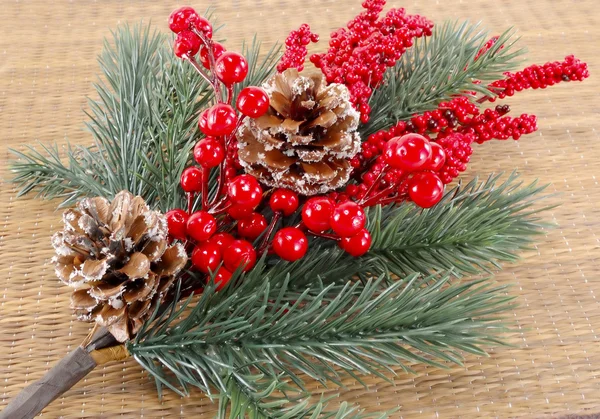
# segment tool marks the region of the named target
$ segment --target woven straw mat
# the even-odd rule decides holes
[[[440,22],[446,19],[480,20],[495,33],[515,25],[529,51],[527,63],[561,60],[572,52],[589,63],[592,77],[583,83],[565,83],[547,90],[525,92],[510,100],[514,113],[535,113],[539,118],[540,131],[519,141],[492,142],[477,148],[466,177],[516,169],[527,182],[538,178],[557,194],[550,202],[563,205],[546,213],[545,218],[559,226],[539,237],[538,245],[516,265],[509,266],[495,277],[501,284],[515,284],[509,293],[518,296],[519,307],[511,314],[516,331],[506,337],[514,347],[491,349],[490,357],[467,356],[465,366],[451,366],[447,369],[417,366],[414,376],[399,371],[392,384],[377,378],[368,379],[368,389],[349,379],[345,389],[325,390],[374,412],[401,406],[395,417],[537,417],[600,413],[600,300],[599,262],[600,190],[597,178],[600,166],[599,112],[600,58],[598,51],[598,0],[436,0],[407,0],[402,6]],[[80,343],[89,331],[89,325],[75,321],[69,310],[69,290],[58,282],[49,261],[53,253],[48,239],[61,225],[56,202],[41,201],[31,196],[17,199],[8,166],[12,158],[8,148],[22,149],[28,142],[89,144],[90,136],[83,128],[86,96],[95,94],[91,84],[99,70],[95,59],[111,29],[124,22],[151,21],[166,31],[166,18],[177,3],[170,1],[32,1],[2,0],[0,10],[0,280],[0,408],[29,383],[41,377],[48,368]],[[159,402],[152,381],[133,360],[101,366],[44,411],[42,417],[213,417],[217,407],[197,391],[188,399],[169,393]],[[284,39],[288,32],[306,21],[325,40],[318,48],[324,49],[328,34],[360,11],[360,0],[223,0],[213,3],[230,49],[239,49],[242,39],[257,35],[269,46]],[[202,10],[210,4],[206,2],[193,5]]]

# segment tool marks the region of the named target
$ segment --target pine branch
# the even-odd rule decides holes
[[[400,120],[409,118],[413,114],[435,109],[438,103],[449,99],[455,95],[464,95],[468,90],[486,95],[492,95],[484,83],[474,85],[474,81],[491,81],[499,79],[504,72],[514,67],[517,60],[525,51],[521,49],[514,51],[516,41],[514,31],[510,29],[503,33],[492,47],[476,59],[478,52],[492,36],[478,24],[447,22],[435,28],[431,37],[417,39],[413,47],[408,50],[394,67],[388,70],[382,86],[375,90],[369,104],[372,108],[371,121],[359,129],[364,138],[372,133],[391,126]]]
[[[98,100],[90,100],[88,126],[95,140],[92,147],[66,147],[66,161],[57,146],[49,147],[42,145],[42,152],[30,147],[26,152],[13,151],[20,159],[14,162],[12,169],[16,174],[14,181],[20,185],[20,196],[36,189],[39,196],[47,198],[61,198],[64,206],[72,204],[84,196],[99,196],[112,197],[123,188],[145,197],[146,201],[164,211],[182,205],[185,196],[178,186],[180,174],[190,161],[193,144],[198,140],[197,117],[200,110],[207,107],[213,98],[212,89],[191,67],[173,55],[169,37],[152,31],[150,26],[138,25],[132,28],[125,26],[115,32],[113,45],[106,43],[99,60],[103,75],[102,80],[94,85],[98,95]],[[261,51],[261,43],[255,39],[250,45],[244,45],[243,52],[247,57],[249,65],[249,75],[239,87],[262,84],[272,73],[280,55],[280,48],[276,45],[264,55]]]

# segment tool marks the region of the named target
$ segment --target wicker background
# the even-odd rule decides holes
[[[600,149],[598,127],[599,101],[598,0],[408,0],[403,4],[391,3],[440,21],[448,17],[482,21],[496,32],[514,24],[530,50],[528,62],[559,60],[571,52],[589,62],[593,77],[582,84],[560,85],[548,91],[527,92],[511,102],[514,112],[530,112],[539,115],[540,132],[518,142],[498,142],[478,148],[468,174],[517,169],[527,181],[536,178],[552,183],[550,189],[561,194],[552,200],[565,203],[545,216],[560,226],[540,238],[538,248],[497,276],[499,282],[515,284],[511,293],[519,295],[520,307],[513,313],[519,332],[508,337],[514,347],[494,350],[489,358],[468,357],[465,366],[442,370],[417,366],[418,375],[399,374],[393,385],[373,378],[367,391],[349,379],[341,396],[372,411],[402,406],[396,417],[533,417],[600,412],[600,348],[597,330],[600,326],[599,279],[600,188],[598,184]],[[50,234],[60,227],[56,202],[42,202],[31,197],[16,199],[8,170],[9,148],[36,141],[86,143],[90,137],[83,129],[85,96],[93,93],[91,84],[98,70],[95,57],[110,29],[123,22],[151,19],[164,30],[167,14],[178,4],[171,1],[30,1],[2,0],[0,6],[0,325],[0,407],[86,337],[88,325],[73,321],[68,308],[68,290],[59,284],[48,261],[51,256]],[[133,360],[96,369],[88,378],[46,409],[42,417],[213,417],[215,406],[199,394],[185,400],[169,393],[163,401],[158,401],[152,383]],[[270,45],[306,20],[326,41],[329,31],[343,24],[359,11],[361,0],[222,0],[214,4],[231,49],[238,48],[242,38],[256,33]],[[198,10],[208,5],[196,3]]]

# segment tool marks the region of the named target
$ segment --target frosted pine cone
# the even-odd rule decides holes
[[[142,198],[123,190],[111,202],[101,197],[80,200],[76,208],[67,210],[63,215],[64,229],[54,234],[52,242],[57,254],[53,259],[58,277],[69,286],[76,288],[71,298],[72,307],[80,320],[93,321],[108,328],[118,341],[126,341],[135,335],[154,310],[162,302],[167,291],[187,262],[186,252],[180,244],[168,246],[166,218],[160,213],[151,210]]]
[[[263,86],[270,96],[270,108],[266,114],[256,119],[248,119],[238,132],[240,162],[248,173],[253,175],[268,186],[289,188],[303,195],[311,195],[320,194],[341,187],[348,181],[352,168],[349,161],[360,150],[360,139],[357,130],[360,114],[353,108],[347,87],[341,84],[326,84],[322,75],[308,77],[299,75],[296,69],[290,68],[284,72],[275,75]]]

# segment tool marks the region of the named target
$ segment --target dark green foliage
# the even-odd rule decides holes
[[[502,73],[511,69],[517,62],[517,58],[523,54],[524,50],[515,50],[516,39],[512,30],[504,32],[492,48],[475,60],[476,55],[492,35],[477,24],[448,22],[435,27],[432,36],[417,39],[413,47],[407,50],[396,66],[388,70],[382,86],[375,90],[370,101],[372,110],[370,122],[359,129],[363,137],[394,125],[397,121],[408,118],[415,113],[436,109],[438,103],[449,99],[454,95],[462,95],[468,91],[493,96],[484,83],[502,78]],[[478,79],[482,84],[473,84]]]

